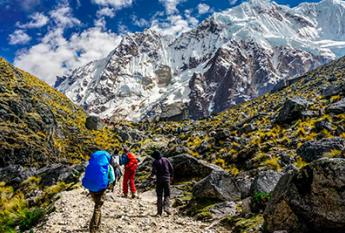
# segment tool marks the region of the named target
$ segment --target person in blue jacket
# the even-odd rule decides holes
[[[106,190],[113,181],[114,183],[114,171],[111,165],[111,155],[107,151],[101,150],[97,150],[96,152],[92,153],[89,162],[88,166],[86,167],[85,174],[82,181],[83,186],[88,189],[93,200],[95,204],[94,209],[93,215],[90,222],[90,233],[94,233],[98,231],[101,223],[101,208],[103,204],[103,200],[102,199]]]

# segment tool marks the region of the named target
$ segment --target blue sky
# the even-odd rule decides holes
[[[120,39],[120,35],[130,32],[142,31],[146,28],[153,27],[162,28],[166,34],[190,29],[214,12],[225,10],[243,2],[239,0],[0,0],[0,56],[4,57],[9,61],[41,77],[52,84],[55,75],[63,74],[66,70],[75,68],[88,62],[105,56]],[[277,3],[295,6],[304,1],[298,1],[276,0]],[[318,2],[318,0],[308,0],[308,2]]]

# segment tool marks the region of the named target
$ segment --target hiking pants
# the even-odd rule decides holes
[[[163,207],[166,211],[167,210],[169,209],[170,201],[170,181],[168,180],[164,180],[160,181],[157,181],[156,185],[157,203],[157,214],[161,215],[162,213]],[[163,198],[164,196],[164,200],[163,202]]]
[[[129,169],[125,169],[123,181],[123,192],[126,196],[128,193],[128,184],[129,182],[131,192],[134,193],[136,192],[135,182],[135,178],[136,170]]]
[[[95,204],[94,209],[93,215],[90,222],[90,233],[95,233],[99,229],[101,222],[101,208],[103,204],[103,200],[102,199],[105,192],[105,190],[103,190],[99,192],[90,192],[92,198]]]

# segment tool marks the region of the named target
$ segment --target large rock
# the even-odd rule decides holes
[[[330,105],[326,110],[327,113],[331,113],[338,114],[345,113],[345,98],[342,98],[341,100],[335,103]]]
[[[201,179],[207,176],[213,172],[211,171],[218,171],[222,170],[221,168],[215,165],[206,162],[202,160],[197,159],[190,155],[186,154],[180,154],[182,155],[177,155],[169,158],[171,161],[174,168],[175,177],[173,178],[176,180],[189,180],[194,178]]]
[[[280,231],[284,230],[290,233],[305,233],[307,232],[320,233],[330,232],[335,233],[345,233],[345,159],[336,158],[334,159],[320,159],[310,164],[298,171],[288,173],[281,178],[273,192],[272,197],[264,213],[265,223],[268,232]]]
[[[241,192],[237,184],[235,179],[228,173],[224,171],[213,171],[210,175],[198,182],[193,188],[193,197],[196,199],[210,199],[226,201],[236,201],[241,199]]]
[[[255,193],[260,193],[262,192],[267,193],[271,193],[278,182],[282,175],[283,174],[272,170],[267,170],[265,171],[260,171],[252,183],[251,188],[250,190],[252,195],[255,195]]]
[[[96,116],[90,116],[86,118],[86,122],[85,125],[87,129],[92,130],[100,130],[103,126],[102,122],[100,118]]]
[[[301,97],[295,97],[293,98],[288,98],[281,109],[280,110],[276,119],[276,123],[289,123],[302,117],[303,114],[302,114],[310,103],[303,98]]]
[[[322,90],[322,94],[324,97],[328,97],[336,95],[341,95],[345,94],[345,81],[342,86],[342,84],[338,85],[331,85],[327,87]]]
[[[339,154],[345,154],[345,139],[337,137],[335,138],[328,138],[317,141],[310,141],[305,143],[298,149],[297,150],[297,154],[301,156],[306,162],[310,162],[318,159],[324,156],[325,153],[330,152],[333,150],[339,150],[342,152]]]

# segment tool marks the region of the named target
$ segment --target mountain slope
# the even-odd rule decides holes
[[[1,85],[0,94],[0,132],[1,143],[0,146],[0,167],[16,164],[19,165],[40,167],[51,163],[64,161],[70,163],[83,159],[88,153],[92,144],[97,144],[95,132],[86,131],[85,124],[86,114],[81,108],[73,104],[68,98],[45,83],[25,72],[14,67],[1,58],[0,61],[0,81]]]
[[[196,28],[179,36],[173,40],[149,29],[141,33],[131,33],[124,37],[121,42],[105,59],[92,62],[73,71],[70,75],[58,79],[56,87],[88,112],[106,118],[115,118],[131,120],[156,119],[180,119],[205,117],[262,94],[272,89],[279,80],[300,75],[345,54],[345,33],[343,25],[345,24],[345,2],[337,0],[325,0],[318,3],[305,3],[293,9],[267,1],[251,0],[229,10],[215,14],[203,22]]]
[[[47,211],[51,211],[50,206],[54,199],[55,194],[63,190],[69,189],[78,181],[83,168],[80,164],[90,153],[95,147],[107,149],[112,149],[118,142],[116,135],[105,128],[101,130],[89,130],[85,129],[86,114],[82,109],[74,104],[65,96],[42,81],[26,72],[16,68],[0,57],[0,194],[0,232],[22,232],[27,230],[39,220]]]

